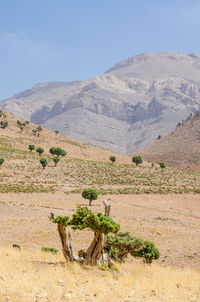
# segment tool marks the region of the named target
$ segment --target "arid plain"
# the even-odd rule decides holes
[[[200,298],[200,176],[198,171],[173,169],[168,167],[162,171],[156,163],[153,167],[149,161],[137,167],[128,156],[116,154],[106,150],[88,146],[71,140],[53,132],[43,129],[36,137],[32,132],[37,126],[29,123],[22,131],[17,125],[17,118],[6,113],[8,124],[7,129],[0,129],[1,137],[0,156],[5,160],[0,169],[0,255],[0,301],[13,301],[17,302],[44,301],[136,301],[188,301],[199,302]],[[96,268],[82,267],[76,264],[65,264],[61,251],[61,246],[55,224],[50,221],[48,217],[52,211],[57,215],[72,215],[78,204],[87,206],[88,202],[81,197],[81,190],[87,187],[95,187],[100,192],[98,200],[94,201],[91,208],[95,212],[104,212],[103,199],[110,199],[111,205],[111,217],[120,224],[122,231],[128,231],[134,236],[153,241],[160,251],[161,258],[150,265],[143,264],[141,260],[130,257],[125,264],[118,265],[119,272],[103,272]],[[80,247],[86,248],[92,239],[92,232],[84,231],[72,231],[73,244],[75,254]],[[48,151],[51,146],[59,146],[68,152],[66,157],[62,158],[56,168]],[[40,164],[40,157],[35,151],[29,152],[28,148],[29,144],[33,144],[37,147],[43,147],[45,151],[43,157],[47,159],[48,165],[44,170]],[[57,248],[59,251],[57,255],[46,254],[40,250],[44,246]],[[109,161],[110,154],[116,156],[117,160],[113,165]],[[12,248],[12,243],[21,245],[21,252]]]

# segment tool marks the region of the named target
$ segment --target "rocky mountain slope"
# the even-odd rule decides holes
[[[177,124],[177,126],[175,130],[166,136],[158,140],[154,143],[142,149],[137,151],[137,153],[141,154],[144,159],[155,162],[165,162],[167,165],[179,168],[190,168],[198,170],[200,169],[200,116],[200,112],[197,112],[193,115],[192,115],[182,122]]]
[[[63,82],[54,82],[38,84],[31,89],[14,96],[1,102],[1,108],[16,115],[53,130],[57,130],[64,135],[83,142],[113,150],[122,153],[130,153],[155,141],[158,136],[167,134],[174,129],[177,123],[194,112],[200,110],[200,55],[192,54],[166,53],[145,53],[130,58],[117,64],[102,75],[87,81]]]

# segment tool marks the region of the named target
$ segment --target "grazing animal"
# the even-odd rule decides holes
[[[12,247],[15,248],[19,249],[20,251],[21,247],[17,244],[13,244]]]

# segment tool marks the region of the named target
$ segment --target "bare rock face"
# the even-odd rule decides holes
[[[80,141],[122,153],[128,153],[152,143],[159,135],[163,136],[175,128],[176,124],[187,117],[191,113],[200,110],[200,55],[192,54],[164,53],[146,53],[134,56],[117,64],[105,73],[89,81],[61,82],[44,83],[36,85],[31,89],[14,96],[1,102],[1,108],[16,115],[53,130],[57,130],[67,136]]]

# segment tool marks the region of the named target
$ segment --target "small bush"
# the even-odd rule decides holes
[[[98,196],[98,192],[94,189],[91,188],[83,190],[82,195],[82,197],[89,200],[89,205],[90,207],[93,200],[97,200]]]
[[[116,161],[116,157],[114,156],[110,156],[109,160],[113,163]]]
[[[44,149],[40,147],[39,146],[36,150],[36,152],[38,152],[41,157],[42,152],[43,153],[44,153]]]
[[[57,249],[53,248],[46,247],[42,247],[41,250],[44,252],[52,252],[50,253],[55,254],[59,251]]]
[[[40,159],[40,162],[43,168],[44,169],[47,165],[48,163],[46,159],[45,158],[41,158],[43,159]]]
[[[139,163],[140,165],[143,161],[141,156],[139,155],[137,156],[132,157],[132,163],[133,161],[136,165],[137,167]]]

